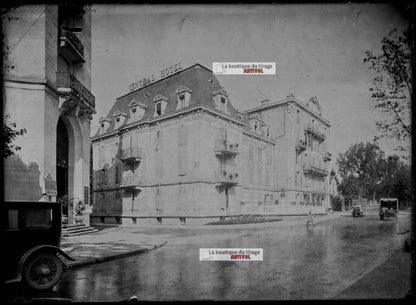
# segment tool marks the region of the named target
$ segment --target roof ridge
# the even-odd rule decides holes
[[[213,73],[212,70],[209,69],[203,65],[199,63],[196,63],[184,69],[182,69],[163,78],[161,78],[154,82],[137,89],[129,92],[117,98],[116,97],[116,101],[132,93],[137,92],[141,90],[149,87],[160,82],[169,78],[173,76],[177,75],[181,73],[197,66],[198,66],[205,69],[211,73]]]

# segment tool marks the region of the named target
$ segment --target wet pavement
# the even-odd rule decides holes
[[[140,254],[153,250],[166,244],[168,242],[161,236],[155,236],[152,234],[143,234],[132,232],[125,228],[121,227],[104,227],[98,232],[91,234],[62,238],[61,249],[75,260],[74,262],[66,261],[67,266],[71,268],[75,268],[80,266],[113,260],[123,257]]]
[[[108,262],[80,267],[67,271],[60,282],[51,292],[41,294],[51,297],[68,298],[74,301],[120,301],[135,295],[141,300],[262,300],[355,298],[348,288],[372,275],[372,281],[382,283],[386,277],[383,272],[376,272],[381,265],[388,263],[396,272],[397,280],[405,278],[411,273],[405,266],[411,257],[401,251],[406,234],[399,234],[410,230],[410,212],[401,213],[398,222],[390,221],[380,222],[376,210],[370,210],[368,216],[354,218],[347,214],[343,217],[329,217],[311,227],[305,227],[306,219],[301,219],[290,222],[281,222],[251,225],[239,225],[225,228],[216,226],[187,228],[157,227],[125,228],[128,243],[135,240],[134,236],[152,236],[156,239],[169,241],[162,247],[145,253]],[[233,262],[199,261],[199,248],[263,248],[264,254],[263,262]],[[397,289],[391,297],[401,297],[409,290],[410,279]],[[372,291],[361,290],[362,295],[378,298],[377,289],[368,285]],[[401,258],[390,261],[394,255]],[[380,293],[380,297],[386,297],[386,292]]]

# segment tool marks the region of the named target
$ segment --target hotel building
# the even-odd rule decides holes
[[[93,188],[94,200],[92,222],[100,223],[191,222],[235,215],[250,214],[276,215],[303,214],[312,209],[316,212],[326,212],[325,178],[328,174],[327,163],[330,159],[326,146],[330,124],[322,115],[321,106],[316,98],[312,98],[305,104],[292,96],[280,101],[262,101],[257,107],[243,111],[234,107],[227,93],[211,70],[198,63],[184,70],[177,64],[158,81],[144,80],[132,87],[129,93],[117,99],[107,116],[100,119],[100,128],[92,139],[93,159]]]

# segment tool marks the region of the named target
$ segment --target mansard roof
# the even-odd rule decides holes
[[[130,116],[129,106],[133,100],[138,104],[146,105],[146,109],[144,114],[142,120],[152,119],[155,112],[155,103],[154,99],[161,96],[166,97],[168,102],[165,112],[167,114],[177,111],[177,105],[178,101],[177,94],[177,90],[181,91],[184,87],[192,93],[190,97],[189,106],[201,104],[215,109],[215,103],[213,97],[213,93],[223,90],[223,88],[214,74],[207,68],[199,64],[194,65],[139,89],[131,92],[118,98],[106,117],[113,117],[113,114],[118,111],[127,113],[127,122]],[[237,110],[230,104],[231,116],[238,119]],[[114,119],[110,124],[108,132],[114,131]]]

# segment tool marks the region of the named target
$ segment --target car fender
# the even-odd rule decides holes
[[[65,258],[72,261],[76,261],[75,260],[63,251],[57,247],[50,245],[39,245],[35,247],[26,252],[21,258],[18,265],[17,276],[17,280],[20,281],[22,280],[22,274],[25,263],[29,257],[35,254],[43,252],[54,253],[60,254],[61,255]],[[62,263],[66,266],[67,266],[63,261]]]

